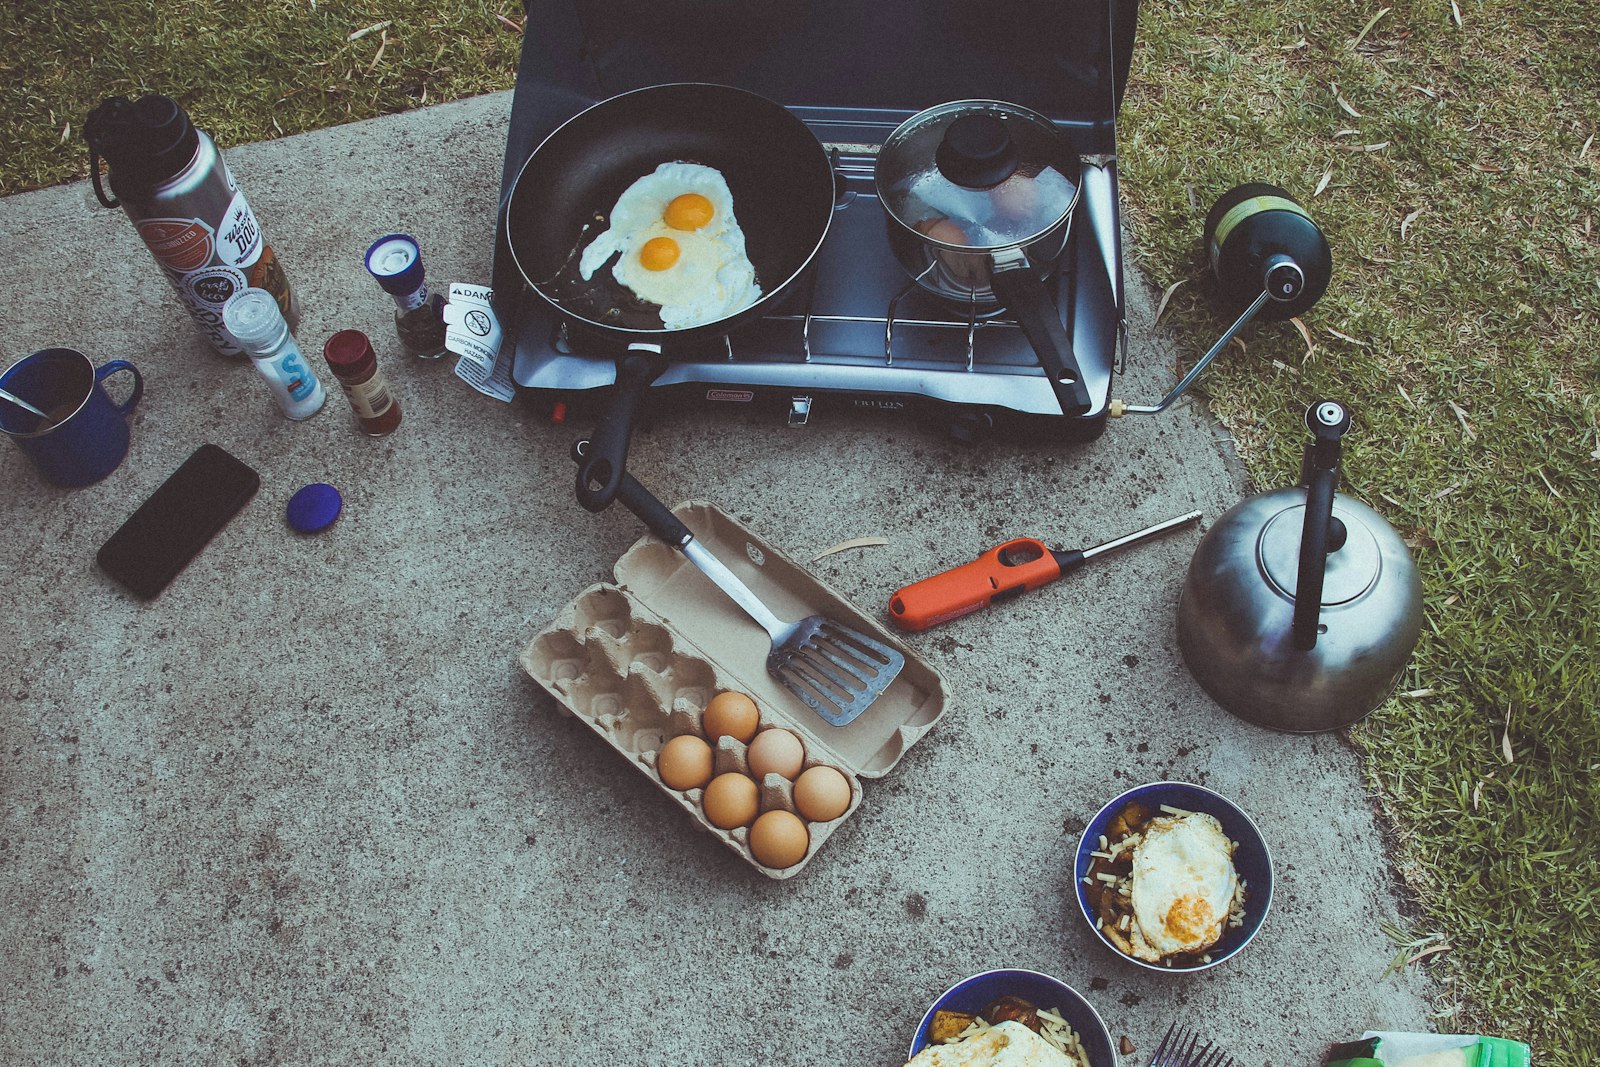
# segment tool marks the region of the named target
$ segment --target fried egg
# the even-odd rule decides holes
[[[1238,877],[1232,861],[1234,847],[1216,818],[1206,813],[1158,816],[1148,823],[1133,854],[1131,897],[1134,919],[1130,940],[1138,957],[1157,963],[1172,955],[1202,952],[1216,943],[1224,931],[1238,886]]]
[[[669,329],[687,328],[731,316],[763,295],[745,250],[745,239],[733,212],[732,195],[720,170],[698,164],[671,161],[638,179],[620,196],[609,216],[609,226],[581,254],[578,273],[586,282],[615,255],[612,276],[640,299],[659,306],[663,325]]]

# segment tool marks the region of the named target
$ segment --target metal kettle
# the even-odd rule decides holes
[[[1178,637],[1186,664],[1203,689],[1229,712],[1254,723],[1286,732],[1309,733],[1338,729],[1358,722],[1388,698],[1398,682],[1420,635],[1423,593],[1418,573],[1405,543],[1374,509],[1336,492],[1343,437],[1351,420],[1344,405],[1322,400],[1307,409],[1306,422],[1313,438],[1306,448],[1299,485],[1251,497],[1224,513],[1203,537],[1190,564],[1178,605]]]

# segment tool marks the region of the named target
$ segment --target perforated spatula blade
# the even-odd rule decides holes
[[[904,666],[904,656],[885,644],[823,616],[813,615],[787,627],[788,633],[780,643],[774,635],[774,646],[767,662],[767,670],[816,713],[834,726],[844,726],[859,716],[889,686]]]

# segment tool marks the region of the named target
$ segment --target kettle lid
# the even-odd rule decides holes
[[[1336,495],[1333,506],[1333,517],[1344,529],[1343,544],[1328,553],[1320,602],[1322,606],[1333,606],[1350,602],[1365,594],[1377,582],[1381,569],[1381,549],[1368,524],[1343,505],[1344,499]],[[1258,538],[1257,551],[1262,570],[1277,591],[1291,600],[1296,596],[1301,541],[1305,519],[1305,503],[1280,510],[1265,523]]]

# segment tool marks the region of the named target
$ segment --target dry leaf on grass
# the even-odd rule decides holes
[[[1504,761],[1507,765],[1514,763],[1514,756],[1513,749],[1509,734],[1509,728],[1511,716],[1511,709],[1508,705],[1505,721],[1505,726],[1501,738],[1501,750]]]
[[[520,35],[524,32],[524,25],[513,20],[502,14],[497,14],[496,18],[504,27],[511,31]]]
[[[1333,169],[1329,168],[1324,174],[1319,181],[1312,195],[1315,197],[1320,196],[1328,186],[1333,175]]]
[[[1456,0],[1451,0],[1451,8],[1453,20],[1458,28],[1463,24],[1461,12]]]
[[[1367,343],[1358,339],[1350,335],[1332,327],[1324,327],[1330,334],[1344,341],[1358,346],[1365,347]]]
[[[1366,153],[1370,153],[1380,151],[1388,147],[1392,143],[1389,141],[1362,145],[1347,145],[1337,146],[1347,151],[1354,151]]]
[[[1164,291],[1158,306],[1152,325],[1158,325],[1174,292],[1184,283],[1185,279],[1180,279],[1167,287]]]
[[[1403,219],[1400,226],[1400,234],[1402,242],[1408,240],[1408,232],[1412,224],[1418,219],[1425,209],[1424,207],[1419,207],[1406,215]]]
[[[880,537],[862,537],[841,542],[822,551],[812,558],[811,562],[815,563],[830,555],[857,548],[885,546],[889,544],[887,539]]]
[[[392,20],[388,20],[373,24],[353,32],[347,37],[347,41],[352,42],[360,39],[374,32],[379,32],[387,28],[392,25]]]
[[[1540,478],[1544,483],[1551,494],[1557,498],[1562,498],[1563,494],[1552,485],[1542,469],[1539,469],[1537,472]]]
[[[1447,943],[1442,943],[1424,949],[1411,956],[1407,961],[1407,965],[1414,965],[1425,958],[1435,954],[1446,952],[1451,950],[1451,946]]]
[[[1407,691],[1401,695],[1408,698],[1419,699],[1436,694],[1436,690],[1432,688],[1425,688],[1415,690]]]
[[[1469,420],[1466,412],[1452,400],[1447,400],[1446,402],[1458,419],[1469,441],[1476,440],[1477,434]]]
[[[1290,320],[1300,333],[1307,346],[1307,350],[1302,358],[1303,362],[1309,358],[1315,350],[1316,346],[1311,333],[1309,329],[1299,317],[1295,316]]]
[[[1347,114],[1355,118],[1361,118],[1365,116],[1355,108],[1342,96],[1336,95],[1336,101],[1340,108]]]
[[[1587,155],[1595,140],[1595,135],[1591,134],[1577,154],[1580,161]]]
[[[387,46],[387,34],[386,29],[381,32],[380,45],[367,69],[367,73],[371,73],[376,67],[382,58]]]

